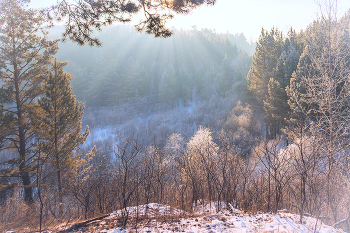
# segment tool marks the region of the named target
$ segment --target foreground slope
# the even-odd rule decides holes
[[[312,217],[304,217],[303,224],[299,223],[300,216],[282,211],[277,214],[266,213],[248,214],[233,208],[224,208],[216,213],[216,207],[214,204],[203,207],[196,207],[194,214],[190,215],[183,211],[159,204],[151,204],[128,208],[129,216],[132,223],[124,228],[120,227],[120,219],[122,216],[122,211],[117,211],[105,217],[88,222],[73,225],[69,227],[63,226],[56,228],[55,231],[68,232],[103,232],[108,233],[131,232],[226,232],[293,232],[319,232],[317,233],[343,232],[342,230],[333,228],[322,223],[322,221]],[[138,209],[138,222],[135,221]]]

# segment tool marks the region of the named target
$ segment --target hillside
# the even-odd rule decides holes
[[[251,55],[255,45],[248,43],[244,35],[218,34],[209,30],[176,31],[174,35],[167,39],[152,38],[152,36],[138,33],[131,27],[123,26],[112,26],[95,35],[103,42],[103,46],[99,48],[86,46],[80,47],[70,42],[60,44],[60,49],[57,55],[59,60],[69,62],[65,69],[74,76],[72,86],[78,100],[83,101],[87,108],[114,107],[132,101],[136,101],[141,98],[147,98],[148,106],[152,106],[156,104],[166,104],[172,106],[187,105],[191,102],[209,98],[215,93],[223,97],[233,91],[241,91],[244,86],[244,81],[251,63]],[[52,34],[57,35],[59,27]]]

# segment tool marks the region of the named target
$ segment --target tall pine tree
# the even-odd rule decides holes
[[[2,176],[17,177],[21,179],[24,189],[24,200],[29,205],[34,202],[33,197],[33,189],[30,174],[34,171],[33,162],[33,145],[32,140],[35,136],[32,125],[32,117],[37,108],[35,101],[42,92],[42,82],[47,77],[48,71],[48,66],[51,61],[51,56],[55,53],[57,48],[56,43],[48,40],[39,34],[46,36],[43,25],[43,19],[37,15],[35,11],[25,9],[25,1],[15,0],[0,0],[0,78],[2,89],[0,98],[4,106],[1,113],[3,120],[0,125],[1,138],[4,146],[2,149],[9,149],[14,150],[18,153],[16,159],[7,161],[3,164],[9,169],[2,170]]]

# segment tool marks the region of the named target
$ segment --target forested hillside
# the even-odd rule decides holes
[[[150,105],[158,103],[166,103],[173,107],[180,104],[187,105],[196,97],[197,101],[210,98],[214,94],[224,96],[235,91],[243,91],[245,76],[250,65],[250,57],[255,45],[248,43],[243,35],[234,35],[228,34],[220,35],[208,30],[176,31],[173,37],[165,39],[158,39],[148,35],[137,33],[132,27],[124,26],[113,26],[96,34],[104,44],[102,48],[81,47],[69,42],[60,45],[60,49],[57,55],[60,60],[65,60],[69,62],[66,69],[74,76],[72,86],[78,99],[84,102],[87,108],[95,108],[107,106],[117,106],[138,98],[147,97]]]
[[[87,150],[97,144],[98,153],[114,157],[112,147],[116,141],[132,136],[140,138],[144,146],[153,143],[165,146],[166,138],[173,133],[177,133],[188,139],[195,133],[201,124],[219,131],[223,126],[231,110],[239,99],[244,98],[246,90],[246,83],[245,78],[251,64],[251,53],[255,45],[248,43],[243,35],[220,34],[207,30],[176,31],[172,37],[165,39],[156,39],[151,36],[135,32],[133,28],[125,26],[114,26],[103,31],[97,35],[104,44],[102,48],[80,47],[68,42],[60,45],[60,49],[57,54],[58,58],[69,61],[65,69],[74,76],[72,83],[74,94],[85,104],[84,125],[89,125],[91,134],[84,146]]]

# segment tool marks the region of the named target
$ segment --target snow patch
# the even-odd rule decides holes
[[[155,233],[161,232],[165,233],[176,232],[202,233],[237,232],[259,232],[272,233],[277,232],[292,233],[307,233],[311,232],[320,233],[341,233],[345,232],[327,225],[323,224],[321,220],[311,217],[303,217],[303,224],[300,224],[300,216],[292,213],[288,213],[288,210],[282,210],[275,214],[268,213],[248,214],[236,209],[231,206],[227,210],[225,204],[209,203],[194,207],[195,212],[191,215],[183,211],[168,206],[155,203],[150,204],[127,208],[129,217],[135,217],[137,213],[147,217],[137,223],[137,232],[134,225],[128,225],[125,229],[115,226],[110,223],[117,223],[119,218],[123,215],[123,211],[119,210],[114,212],[94,226],[90,225],[85,228],[81,228],[74,232],[84,232],[89,231],[109,233],[123,233],[134,232]],[[177,216],[177,218],[165,218],[168,216]],[[218,206],[222,209],[217,212]],[[156,217],[164,216],[160,218]]]

